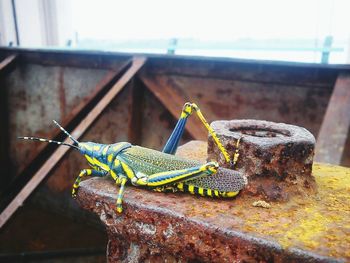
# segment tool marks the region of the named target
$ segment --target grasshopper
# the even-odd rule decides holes
[[[126,184],[130,183],[135,186],[154,190],[160,192],[175,192],[180,191],[203,196],[216,197],[235,197],[239,192],[247,183],[246,177],[242,174],[236,171],[220,167],[216,161],[210,161],[204,164],[197,161],[185,159],[174,155],[178,147],[179,140],[182,136],[188,118],[194,111],[212,136],[214,140],[227,162],[234,166],[239,156],[238,152],[239,140],[237,141],[236,150],[232,160],[215,133],[203,116],[198,106],[193,103],[185,103],[179,119],[162,152],[134,145],[127,142],[121,142],[113,144],[103,144],[91,142],[79,142],[74,138],[62,127],[55,120],[54,123],[74,142],[71,144],[40,138],[32,137],[19,137],[20,139],[41,141],[42,142],[54,143],[74,148],[84,155],[91,168],[81,170],[73,185],[72,196],[75,198],[82,178],[86,175],[104,177],[110,175],[116,184],[120,186],[116,202],[116,210],[119,214],[123,211],[122,202]]]

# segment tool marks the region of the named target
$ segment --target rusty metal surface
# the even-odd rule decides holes
[[[235,80],[245,82],[256,82],[268,84],[307,86],[312,86],[328,88],[333,86],[338,73],[337,66],[328,66],[302,63],[288,63],[272,61],[216,58],[184,57],[178,56],[168,58],[164,56],[162,57],[151,57],[147,69],[147,75],[161,75],[191,77],[196,77],[208,79]],[[346,64],[345,68],[349,68]]]
[[[35,205],[26,205],[21,208],[16,216],[0,233],[0,254],[9,253],[15,253],[41,251],[50,251],[80,248],[103,248],[107,243],[107,239],[103,230],[90,225],[85,222],[80,222],[69,219],[66,215],[50,212],[44,209],[39,208]],[[6,261],[10,263],[15,261]]]
[[[82,213],[76,202],[71,196],[71,189],[73,184],[81,169],[89,168],[85,158],[79,153],[75,151],[69,151],[65,156],[50,173],[47,180],[39,187],[38,191],[33,194],[32,200],[35,204],[39,204],[43,207],[63,213],[68,214],[72,217],[80,220],[92,222],[93,218],[87,213]],[[127,130],[128,102],[128,89],[123,89],[118,96],[118,97],[113,100],[105,111],[98,117],[94,123],[81,138],[80,141],[93,141],[103,143],[114,143],[120,141],[127,141]]]
[[[106,74],[107,70],[98,70],[78,69],[54,67],[45,67],[38,65],[29,64],[25,65],[21,65],[11,74],[6,79],[5,85],[8,90],[9,115],[10,145],[9,151],[12,162],[14,176],[28,164],[28,156],[37,148],[33,144],[18,140],[17,136],[35,135],[45,137],[53,130],[52,119],[59,121],[66,117],[75,106],[77,102],[86,98],[96,85]]]
[[[130,54],[120,53],[116,56],[111,57],[112,52],[95,52],[87,51],[69,50],[35,49],[13,48],[0,47],[0,57],[4,57],[9,56],[14,54],[18,56],[21,64],[35,64],[47,66],[53,66],[72,67],[94,69],[106,69],[110,70],[117,69],[119,66],[120,60],[129,60],[134,56]]]
[[[230,156],[234,156],[236,149],[237,140],[241,137],[238,149],[239,157],[235,168],[247,176],[249,183],[243,192],[263,198],[268,201],[284,201],[289,199],[293,195],[299,194],[307,197],[307,196],[316,192],[315,178],[311,175],[315,143],[315,138],[310,132],[303,128],[293,125],[256,120],[233,120],[229,121],[215,121],[210,124]],[[218,160],[220,165],[229,168],[229,166],[213,140],[212,136],[209,136],[208,143],[208,160]]]
[[[174,83],[167,83],[159,81],[155,78],[148,76],[147,77],[143,75],[141,78],[142,80],[149,89],[167,108],[173,116],[173,118],[179,118],[179,114],[185,102],[194,101],[189,97],[188,97],[186,93],[182,92],[181,89],[171,84]],[[188,122],[185,129],[189,132],[193,138],[198,139],[205,139],[207,135],[206,131],[201,127],[202,125],[199,119],[192,119],[191,122]]]
[[[321,162],[336,164],[340,164],[341,162],[346,142],[350,128],[350,74],[343,73],[338,76],[333,92],[328,105],[318,137],[318,144],[316,150],[315,160]]]
[[[130,68],[121,77],[102,98],[74,129],[71,133],[72,136],[78,140],[90,126],[100,115],[107,106],[118,94],[123,88],[145,63],[146,59],[143,57],[135,57]],[[22,204],[41,182],[49,173],[52,169],[71,148],[63,147],[59,147],[48,159],[33,176],[29,182],[25,186],[2,212],[0,216],[0,229],[12,215]],[[67,137],[64,142],[68,144],[71,140]]]
[[[148,80],[164,90],[173,90],[171,94],[176,92],[187,101],[195,102],[202,110],[209,122],[220,119],[262,119],[270,121],[289,123],[307,128],[316,136],[321,125],[331,92],[331,87],[327,88],[314,86],[308,87],[307,86],[275,83],[262,83],[258,81],[246,81],[199,77],[195,76],[161,75],[148,75],[143,77],[143,80]],[[168,96],[168,100],[172,100],[174,96]]]
[[[82,182],[78,195],[78,202],[84,208],[97,214],[106,228],[109,239],[108,256],[110,262],[126,262],[131,260],[140,261],[148,259],[152,262],[163,260],[187,262],[193,260],[201,262],[235,262],[239,261],[252,262],[341,262],[350,260],[350,241],[349,237],[350,213],[350,195],[348,190],[350,170],[345,168],[316,164],[313,169],[319,189],[318,195],[307,199],[296,196],[286,203],[273,203],[270,208],[253,207],[252,203],[258,199],[250,196],[240,196],[230,200],[204,198],[180,193],[172,194],[157,193],[129,186],[125,191],[123,214],[117,214],[114,209],[118,189],[112,181],[106,178],[93,178]],[[192,155],[204,161],[206,144],[197,142],[182,150],[181,156]]]
[[[16,61],[17,57],[16,55],[11,55],[2,60],[0,60],[0,77],[4,75],[9,68],[13,67]]]

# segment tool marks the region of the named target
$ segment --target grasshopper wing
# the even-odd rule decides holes
[[[217,190],[223,192],[234,192],[239,191],[243,189],[247,183],[247,177],[243,174],[237,171],[232,170],[220,167],[215,175],[207,176],[196,179],[186,181],[186,183],[191,184],[197,187],[208,189]]]

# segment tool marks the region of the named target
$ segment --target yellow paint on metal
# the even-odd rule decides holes
[[[336,257],[340,255],[350,260],[350,169],[342,167],[316,163],[313,167],[313,174],[315,177],[318,188],[318,193],[314,196],[302,197],[296,196],[286,203],[277,203],[272,205],[268,211],[257,208],[248,209],[249,213],[244,224],[244,229],[249,232],[256,231],[263,235],[267,235],[276,240],[285,248],[292,247],[299,247],[308,249],[327,256]]]
[[[318,255],[336,258],[350,263],[350,168],[316,163],[313,166],[313,174],[317,183],[318,193],[300,196],[291,196],[288,202],[271,202],[271,208],[265,209],[251,205],[260,199],[244,194],[232,200],[211,200],[204,198],[183,213],[188,216],[196,216],[211,217],[211,222],[218,222],[227,217],[235,218],[230,224],[230,228],[249,235],[277,242],[285,248],[298,248]],[[199,142],[183,150],[179,156],[194,159],[204,163],[207,157],[207,142]],[[206,195],[211,196],[212,192],[208,190]]]

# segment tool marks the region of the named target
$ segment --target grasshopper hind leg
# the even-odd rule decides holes
[[[217,173],[209,177],[203,177],[192,180],[187,181],[177,185],[177,188],[181,191],[185,192],[189,192],[193,194],[198,194],[203,196],[216,197],[233,197],[237,195],[247,184],[247,180],[246,176],[239,172],[224,168],[220,167],[217,172]]]
[[[179,119],[163,150],[164,153],[175,154],[178,147],[179,140],[180,140],[184,131],[187,120],[189,116],[195,112],[197,116],[213,138],[219,149],[223,155],[227,163],[231,164],[232,161],[227,151],[222,144],[218,138],[215,132],[205,119],[199,108],[196,104],[187,102],[184,105]]]

